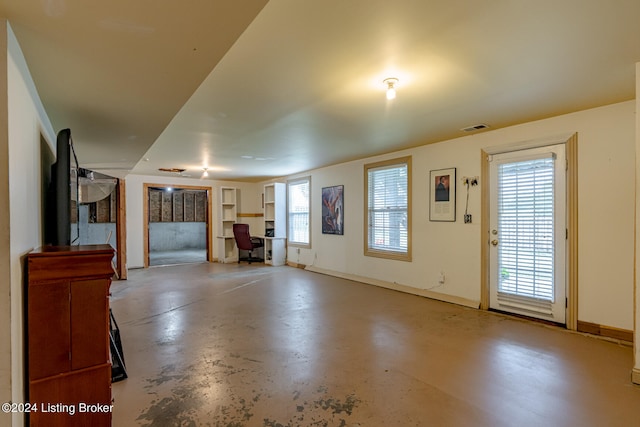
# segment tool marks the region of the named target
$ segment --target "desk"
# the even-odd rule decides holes
[[[286,238],[282,237],[268,237],[260,235],[252,236],[260,238],[264,240],[264,263],[268,265],[277,266],[284,265],[286,262]]]

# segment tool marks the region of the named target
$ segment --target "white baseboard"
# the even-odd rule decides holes
[[[640,385],[640,368],[634,368],[632,371],[632,382],[636,384]]]
[[[305,270],[313,272],[341,278],[367,284],[416,295],[426,297],[432,299],[455,304],[473,308],[479,308],[481,302],[464,298],[445,294],[423,289],[416,288],[391,282],[384,281],[366,277],[324,269],[313,266],[306,266]]]

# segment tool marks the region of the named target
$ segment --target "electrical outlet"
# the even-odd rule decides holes
[[[464,176],[461,179],[463,185],[468,186],[477,186],[479,182],[479,177],[477,176],[470,177]]]
[[[472,215],[470,214],[465,214],[464,217],[464,222],[465,224],[472,223]]]

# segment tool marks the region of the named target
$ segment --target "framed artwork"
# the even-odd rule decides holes
[[[322,188],[322,233],[326,234],[343,235],[344,211],[343,212],[344,202],[344,185],[337,185],[339,186],[326,187]]]
[[[456,168],[434,170],[430,171],[430,212],[429,217],[430,221],[448,221],[452,222],[456,220]]]

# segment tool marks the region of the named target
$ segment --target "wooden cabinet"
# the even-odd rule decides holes
[[[28,401],[37,408],[29,414],[30,426],[111,426],[111,371],[109,339],[109,289],[113,272],[111,263],[115,251],[108,245],[87,245],[83,246],[59,246],[43,247],[28,254],[26,291],[27,311],[27,357]]]
[[[225,263],[234,262],[238,262],[238,250],[236,246],[233,231],[233,225],[237,220],[237,189],[230,187],[221,187],[220,190],[218,204],[217,242],[218,262]]]
[[[265,232],[264,253],[265,263],[276,266],[283,265],[286,261],[286,184],[282,183],[272,183],[264,186],[264,212]]]

